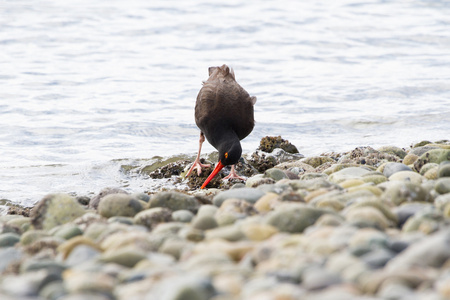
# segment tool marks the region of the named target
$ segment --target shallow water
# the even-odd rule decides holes
[[[253,133],[243,141],[244,152],[254,151],[263,135],[279,135],[295,144],[304,155],[312,155],[327,151],[345,151],[357,146],[407,145],[424,139],[435,140],[450,138],[449,108],[450,98],[450,3],[446,1],[269,1],[148,1],[140,0],[118,1],[3,1],[0,5],[0,197],[29,206],[49,192],[96,193],[105,186],[120,186],[136,191],[160,188],[162,183],[120,173],[120,165],[161,156],[184,154],[194,155],[198,146],[198,132],[192,116],[196,97],[209,67],[226,63],[234,68],[237,80],[250,94],[259,97],[254,111],[257,123]],[[215,149],[205,143],[205,153]]]

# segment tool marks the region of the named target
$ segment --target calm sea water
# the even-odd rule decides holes
[[[161,184],[144,178],[127,176],[120,172],[120,164],[142,164],[150,162],[153,156],[194,155],[198,146],[198,134],[193,115],[196,96],[210,66],[228,64],[234,68],[237,80],[250,94],[258,97],[255,113],[257,124],[252,134],[243,141],[244,152],[254,151],[263,135],[279,135],[295,144],[304,155],[312,155],[327,151],[345,151],[357,146],[397,145],[403,147],[424,139],[450,139],[450,1],[287,1],[224,1],[178,0],[151,1],[139,0],[55,1],[5,0],[0,2],[0,198],[29,206],[51,192],[71,192],[81,195],[92,194],[107,186],[123,187],[135,191],[157,189]],[[205,143],[204,152],[211,152],[215,149]]]

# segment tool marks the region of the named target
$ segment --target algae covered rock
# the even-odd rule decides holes
[[[32,209],[31,218],[32,225],[37,229],[48,230],[56,226],[70,222],[83,215],[85,211],[81,205],[72,197],[66,194],[51,194],[46,196]]]
[[[280,148],[289,153],[299,153],[298,149],[292,144],[287,140],[282,139],[281,136],[273,137],[265,136],[267,137],[262,138],[260,142],[259,150],[270,153],[276,148]]]

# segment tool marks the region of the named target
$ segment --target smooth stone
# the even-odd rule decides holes
[[[327,175],[331,175],[331,174],[342,170],[346,168],[353,167],[359,168],[360,166],[359,164],[351,163],[336,163],[338,164],[334,164],[322,172]]]
[[[244,234],[249,240],[256,241],[262,241],[267,239],[279,232],[279,230],[273,226],[265,224],[253,223],[246,223],[248,224],[243,224],[241,225],[241,229]]]
[[[101,249],[100,246],[99,246],[92,240],[84,236],[77,236],[63,243],[57,248],[57,252],[61,255],[63,259],[66,259],[70,254],[73,249],[80,245],[86,245],[92,248],[97,249],[100,253]]]
[[[128,225],[133,225],[133,219],[132,217],[118,216],[115,216],[108,218],[107,222],[110,223],[118,223]],[[142,203],[141,204],[142,206]]]
[[[404,203],[392,209],[392,212],[395,213],[398,220],[398,225],[402,227],[403,225],[409,218],[422,211],[432,210],[433,208],[432,204],[430,203],[413,202],[411,203]]]
[[[324,173],[304,173],[299,179],[303,180],[307,180],[319,178],[327,179],[328,177],[328,175]]]
[[[266,170],[264,173],[264,177],[273,179],[274,181],[278,181],[282,179],[288,178],[288,177],[285,172],[277,168],[273,168]]]
[[[254,208],[258,210],[260,212],[267,212],[271,210],[272,208],[273,203],[275,202],[278,197],[278,194],[269,192],[270,193],[267,193],[259,199],[258,200],[254,205]]]
[[[60,280],[61,277],[43,269],[42,270],[32,271],[17,275],[18,276],[4,276],[0,285],[0,289],[8,295],[12,296],[16,299],[24,299],[37,298],[40,288],[53,281]],[[30,298],[24,298],[29,296]]]
[[[303,189],[308,191],[312,191],[317,190],[321,188],[329,188],[335,186],[335,185],[326,179],[324,178],[314,178],[316,179],[300,180],[290,180],[289,185],[295,190],[299,190]]]
[[[29,229],[29,227],[31,224],[31,218],[27,217],[21,217],[15,218],[8,221],[5,223],[9,226],[20,228],[22,232],[23,232]]]
[[[4,273],[2,272],[9,266],[15,263],[20,261],[24,255],[24,254],[21,249],[20,249],[13,247],[3,247],[1,248],[0,249],[0,273]]]
[[[378,200],[378,198],[376,198],[372,200],[361,200],[354,203],[349,207],[348,206],[348,210],[351,210],[360,207],[371,207],[375,208],[381,212],[387,220],[389,220],[390,225],[397,225],[398,221],[397,215],[393,212],[392,212],[390,207],[389,207],[384,203]]]
[[[65,264],[68,266],[74,267],[88,261],[94,260],[94,259],[98,258],[101,253],[99,250],[88,245],[84,244],[80,244],[76,246],[70,251],[70,253],[65,260]]]
[[[264,195],[264,192],[261,191],[257,189],[251,188],[241,188],[239,189],[229,190],[221,192],[213,198],[213,204],[219,207],[220,207],[225,200],[231,198],[235,198],[244,200],[252,204],[254,203]]]
[[[98,299],[94,296],[99,294],[105,297],[99,299],[115,299],[112,295],[113,290],[117,284],[117,280],[113,276],[106,273],[100,272],[95,272],[89,271],[79,270],[72,268],[63,272],[64,283],[67,290],[71,296],[81,293],[84,297],[74,298],[78,300],[85,299],[94,300]],[[94,293],[92,297],[90,293]],[[66,296],[62,299],[66,300]]]
[[[118,188],[106,188],[102,190],[101,190],[99,194],[92,198],[89,203],[89,208],[97,209],[98,206],[102,198],[108,195],[113,194],[128,194],[127,192]]]
[[[229,213],[233,214],[240,218],[242,218],[248,215],[254,215],[258,212],[254,209],[253,205],[246,201],[245,200],[229,198],[223,202],[219,209],[215,215],[217,216],[218,214],[226,212]]]
[[[233,242],[245,239],[245,235],[239,226],[233,225],[227,225],[229,226],[225,226],[211,229],[206,231],[206,235],[205,236],[207,240],[215,239],[216,238],[226,240],[232,242]]]
[[[66,194],[51,194],[44,197],[31,211],[31,221],[34,228],[39,229],[48,230],[52,228],[72,221],[81,216],[86,212],[80,204],[72,197]]]
[[[194,242],[198,242],[204,240],[205,236],[205,234],[203,230],[201,230],[191,227],[186,227],[188,228],[184,228],[179,231],[178,236],[186,240]]]
[[[192,222],[192,226],[197,229],[204,230],[212,229],[218,227],[218,224],[215,218],[211,216],[205,215],[206,216],[201,216],[194,218],[194,220]]]
[[[66,269],[66,265],[60,262],[55,261],[50,259],[41,259],[37,260],[32,258],[32,259],[27,260],[23,263],[21,264],[20,268],[20,272],[22,273],[39,270],[43,269],[53,273],[56,274],[60,274]]]
[[[182,210],[188,210],[194,213],[196,213],[200,206],[199,201],[195,197],[185,194],[177,192],[161,192],[152,196],[149,202],[149,208],[162,207],[169,209],[173,211]]]
[[[150,229],[153,229],[157,224],[172,221],[172,211],[166,208],[160,207],[156,207],[154,208],[148,209],[140,212],[134,216],[134,220],[135,224],[140,225],[142,225]]]
[[[402,163],[390,162],[386,164],[385,164],[383,172],[383,176],[384,175],[388,178],[389,178],[394,174],[401,171],[412,171],[412,169],[406,165]]]
[[[38,240],[49,236],[49,234],[42,230],[29,230],[21,235],[20,242],[23,246],[26,246],[31,244],[37,241]]]
[[[375,269],[381,268],[385,266],[394,256],[395,258],[395,253],[387,249],[381,248],[377,248],[361,256],[360,257],[361,260],[372,268]]]
[[[333,159],[327,156],[311,156],[313,157],[309,157],[299,160],[302,162],[312,166],[314,168],[316,168],[326,163],[333,163],[337,162]]]
[[[139,200],[143,201],[148,203],[150,200],[150,196],[148,194],[144,193],[140,192],[142,193],[133,193],[131,196],[136,199]]]
[[[114,263],[130,268],[134,267],[138,262],[146,258],[146,253],[145,253],[139,249],[131,247],[127,247],[119,249],[112,251],[107,251],[100,255],[99,258],[100,261],[108,263]]]
[[[450,231],[448,228],[431,235],[425,236],[419,241],[411,245],[405,250],[392,259],[386,266],[387,271],[392,270],[407,270],[413,267],[426,267],[441,268],[446,261],[450,258]]]
[[[394,280],[396,281],[387,281],[383,283],[379,289],[377,295],[375,295],[381,299],[413,299],[415,298],[414,291],[412,288],[403,283],[399,280]]]
[[[440,212],[432,210],[434,211],[421,211],[417,213],[406,221],[402,228],[402,232],[411,232],[420,231],[426,234],[430,234],[430,233],[438,231],[440,228],[446,226],[443,224],[444,218]]]
[[[153,246],[149,238],[149,233],[141,231],[122,232],[120,231],[110,235],[101,242],[101,248],[110,252],[114,252],[123,248],[131,247],[138,248],[145,252],[153,250]],[[168,230],[164,232],[163,231],[163,235],[168,236],[177,234],[177,232],[172,232]],[[152,235],[157,235],[157,232],[152,232]],[[170,222],[166,224],[171,224]],[[163,223],[159,224],[162,225]]]
[[[176,222],[190,223],[194,217],[194,215],[191,211],[187,210],[177,210],[172,213],[172,220]]]
[[[407,155],[406,151],[398,147],[392,146],[383,146],[378,149],[377,150],[377,151],[394,155],[402,159]]]
[[[390,176],[389,179],[391,181],[406,181],[411,182],[417,185],[419,185],[422,183],[423,179],[423,177],[419,174],[413,171],[399,171]]]
[[[328,180],[335,183],[339,183],[348,179],[359,179],[366,174],[370,172],[371,172],[371,170],[365,167],[349,167],[333,173],[329,176]]]
[[[348,191],[350,194],[353,193],[360,191],[368,191],[372,193],[372,194],[376,196],[380,196],[383,192],[380,188],[372,185],[366,184],[362,185],[361,185],[348,188]]]
[[[11,247],[13,246],[20,241],[20,235],[19,235],[15,233],[10,232],[6,233],[0,234],[0,247]]]
[[[439,165],[438,172],[438,178],[446,177],[450,177],[450,162],[445,161],[447,162],[443,162]]]
[[[434,187],[437,193],[441,194],[445,194],[450,193],[450,178],[448,177],[444,177],[436,180],[435,185],[435,187]]]
[[[424,165],[420,168],[420,174],[423,175],[424,175],[429,171],[433,169],[436,169],[436,174],[437,176],[437,171],[439,167],[439,164],[433,163],[428,163]]]
[[[426,179],[431,180],[436,180],[438,177],[438,167],[435,167],[431,169],[424,173],[426,174],[423,175]]]
[[[382,195],[383,199],[390,201],[396,205],[399,205],[404,202],[409,202],[420,201],[425,202],[432,201],[431,195],[423,188],[419,185],[410,182],[402,181],[392,182],[387,188]]]
[[[106,218],[117,216],[133,217],[139,212],[143,210],[141,203],[130,195],[126,194],[111,194],[102,198],[97,208],[100,215]]]
[[[409,166],[410,165],[414,164],[414,163],[419,157],[419,156],[413,153],[409,153],[403,158],[403,162],[402,163]]]
[[[431,144],[431,142],[427,142],[426,144],[420,146],[416,146],[416,145],[411,149],[409,153],[415,154],[416,155],[420,157],[420,156],[429,151],[434,149],[438,149],[438,147],[434,146],[427,145],[427,144]]]
[[[304,206],[306,205],[289,204],[291,205],[278,206],[276,210],[272,211],[267,214],[266,221],[267,224],[273,226],[279,230],[284,232],[295,233],[300,233],[304,231],[308,226],[313,225],[318,218],[323,215],[331,212],[327,210],[320,209]]]
[[[210,205],[206,204],[208,205],[202,205],[199,209],[196,215],[197,217],[201,217],[205,216],[214,217],[214,216],[217,212],[220,209],[216,206],[214,205]]]
[[[264,174],[258,174],[251,177],[250,177],[246,180],[246,184],[245,184],[247,188],[253,188],[263,184],[274,184],[275,182],[276,181],[271,178],[264,177]]]
[[[182,256],[183,251],[187,251],[189,247],[189,243],[185,240],[178,238],[168,238],[170,239],[166,239],[159,249],[159,252],[163,254],[169,255],[173,257],[177,260]]]
[[[444,211],[445,207],[450,203],[450,193],[449,193],[438,196],[434,200],[434,204],[438,210],[439,209],[440,211]]]
[[[365,183],[364,181],[360,179],[355,179],[355,178],[353,179],[348,179],[341,182],[339,184],[342,188],[347,189],[351,187],[353,187],[361,185]]]
[[[346,220],[351,224],[358,224],[358,227],[374,227],[384,229],[388,227],[389,223],[385,216],[377,209],[373,207],[368,206],[364,207],[359,207],[351,209],[347,212],[346,216]]]
[[[434,163],[439,164],[444,161],[450,161],[450,149],[432,149],[421,155],[419,159],[427,163]]]
[[[43,299],[55,300],[62,299],[67,293],[63,281],[54,281],[45,285],[39,292],[39,296]]]
[[[64,225],[60,228],[54,233],[52,234],[56,237],[62,238],[63,239],[68,240],[76,236],[84,234],[83,233],[83,232],[77,225],[71,224],[67,224],[65,225]]]
[[[305,271],[302,277],[302,285],[308,290],[320,290],[325,289],[330,286],[340,284],[342,281],[338,274],[329,271],[324,269],[314,267]]]

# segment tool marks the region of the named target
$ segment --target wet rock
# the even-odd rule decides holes
[[[64,194],[51,194],[46,196],[32,209],[31,218],[32,225],[37,229],[48,230],[56,226],[67,223],[79,217],[85,213],[85,211],[79,203],[75,199],[68,195]]]
[[[240,189],[235,189],[221,192],[214,197],[213,200],[214,205],[219,206],[221,206],[223,202],[227,199],[234,198],[241,199],[253,204],[254,203],[265,194],[261,191],[257,189],[247,188],[242,188]]]
[[[166,222],[170,222],[172,219],[172,211],[166,208],[158,207],[154,208],[153,208],[142,211],[135,215],[134,220],[135,224],[140,225],[142,225],[150,229],[152,229],[158,225],[160,223]]]
[[[194,197],[184,194],[176,192],[161,192],[152,196],[149,204],[149,208],[160,207],[164,207],[169,209],[173,211],[182,210],[188,210],[194,213],[196,213],[200,205],[199,201]]]
[[[106,196],[112,194],[128,194],[127,192],[118,188],[104,188],[99,194],[92,198],[90,202],[89,203],[89,208],[97,209],[101,199]]]
[[[142,205],[138,200],[127,194],[119,194],[111,194],[106,196],[102,198],[98,206],[98,211],[100,215],[106,218],[117,216],[133,217],[142,210]]]
[[[403,171],[412,171],[412,169],[406,165],[402,163],[390,162],[384,165],[383,175],[389,178],[389,177],[398,172]]]
[[[276,148],[280,148],[289,153],[299,153],[299,152],[296,147],[287,140],[282,139],[281,136],[273,137],[267,136],[263,138],[262,138],[260,142],[260,146],[257,149],[265,152],[270,153]]]

